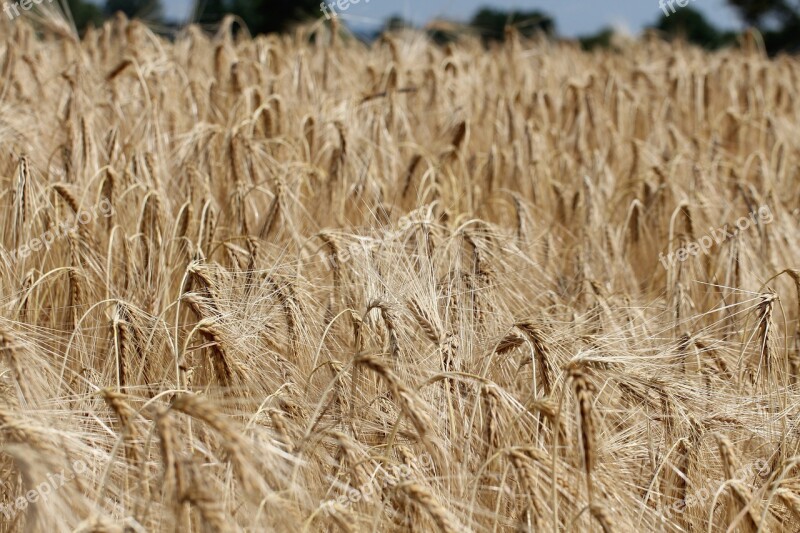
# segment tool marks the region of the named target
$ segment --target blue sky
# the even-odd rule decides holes
[[[339,15],[353,27],[373,29],[389,16],[397,14],[416,23],[423,23],[435,17],[444,17],[456,20],[467,20],[478,8],[486,5],[508,9],[540,9],[555,17],[560,34],[574,36],[593,32],[606,25],[620,26],[635,32],[658,18],[662,13],[656,0],[612,0],[601,2],[593,0],[381,0],[360,0],[359,4],[351,6]],[[724,0],[691,0],[690,5],[706,14],[713,23],[724,28],[739,27],[737,19]],[[167,14],[173,19],[184,19],[190,11],[193,0],[162,0]]]

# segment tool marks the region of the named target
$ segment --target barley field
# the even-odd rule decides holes
[[[468,36],[441,48],[415,32],[394,33],[367,45],[323,23],[298,28],[292,35],[248,37],[227,20],[215,35],[190,26],[173,40],[159,37],[141,23],[119,17],[77,39],[61,18],[23,18],[4,25],[0,52],[0,288],[0,532],[433,531],[771,532],[800,530],[800,245],[797,228],[800,211],[800,64],[795,57],[766,58],[755,35],[743,37],[739,47],[712,54],[650,36],[603,51],[584,53],[574,43],[523,39],[509,30],[505,44],[486,47]]]

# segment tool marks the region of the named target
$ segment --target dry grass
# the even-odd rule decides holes
[[[714,54],[648,39],[614,53],[583,54],[570,44],[512,40],[488,51],[471,39],[439,49],[413,33],[391,35],[369,48],[317,25],[285,37],[233,38],[227,23],[214,38],[191,27],[173,43],[156,37],[142,24],[118,18],[77,42],[52,18],[37,36],[24,18],[7,27],[0,51],[0,176],[5,217],[0,218],[0,243],[10,252],[105,198],[115,207],[113,217],[99,217],[25,258],[0,260],[0,504],[7,505],[80,459],[88,469],[9,520],[0,513],[0,531],[515,531],[796,531],[800,526],[800,390],[798,195],[800,66],[795,58],[766,59],[754,46]],[[765,205],[775,216],[704,253],[663,269],[658,256],[675,250]],[[750,467],[759,460],[767,464],[763,477]],[[401,464],[408,468],[399,480],[389,474]]]

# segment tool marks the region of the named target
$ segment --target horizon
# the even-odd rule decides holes
[[[468,21],[480,8],[487,7],[497,9],[526,11],[533,10],[542,11],[554,18],[557,32],[564,37],[575,37],[593,34],[609,26],[623,33],[637,34],[646,27],[655,23],[663,14],[658,1],[620,0],[600,6],[589,0],[545,0],[536,2],[507,0],[468,0],[458,3],[453,0],[404,0],[401,4],[384,0],[360,0],[360,3],[350,6],[338,16],[355,32],[378,30],[389,17],[398,15],[419,27],[434,19],[445,19],[460,22]],[[725,0],[691,0],[690,7],[699,11],[713,24],[721,29],[739,29],[743,26]],[[164,3],[164,12],[167,19],[178,22],[187,21],[194,3],[193,0],[177,0]]]

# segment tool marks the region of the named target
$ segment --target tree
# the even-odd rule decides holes
[[[119,11],[123,12],[129,18],[138,18],[149,21],[158,21],[162,19],[163,15],[163,9],[160,0],[106,0],[104,11],[109,17]]]
[[[684,7],[669,15],[663,15],[654,27],[671,37],[681,37],[690,42],[709,49],[716,49],[728,44],[732,44],[735,39],[731,33],[722,33],[715,27],[698,11],[689,7]]]
[[[540,11],[530,11],[526,12],[516,11],[506,11],[484,8],[477,12],[470,22],[470,26],[478,30],[484,41],[499,41],[504,39],[506,26],[515,26],[521,35],[531,37],[540,31],[552,35],[555,31],[555,23],[552,17]]]
[[[414,26],[410,22],[398,15],[394,15],[385,20],[382,32],[390,32],[411,28]]]
[[[225,14],[229,13],[240,16],[252,34],[268,33],[285,31],[293,24],[317,17],[321,15],[319,0],[196,0],[194,11],[194,20],[202,24],[214,24],[220,22]]]
[[[104,19],[102,10],[97,6],[82,0],[68,0],[67,4],[77,30],[82,33],[88,25],[92,25],[97,26],[101,25]]]
[[[738,11],[739,15],[746,24],[756,27],[762,34],[767,51],[771,56],[781,51],[800,51],[800,2],[788,0],[728,0],[728,4]]]
[[[614,30],[609,27],[604,27],[597,32],[597,33],[581,37],[579,39],[582,49],[589,51],[599,48],[608,49],[606,48],[611,48],[612,42],[614,35]]]
[[[251,33],[255,34],[281,32],[286,30],[294,24],[320,16],[320,2],[316,0],[233,0],[233,13],[239,15],[245,22]]]
[[[393,15],[386,19],[383,23],[382,27],[378,30],[365,34],[365,40],[373,40],[378,38],[385,33],[389,33],[409,29],[414,27],[412,23],[398,15]]]
[[[756,27],[761,27],[770,18],[772,18],[780,23],[793,19],[800,19],[800,7],[794,6],[789,2],[785,0],[728,0],[728,4],[738,11],[741,18],[749,25]]]
[[[224,0],[200,0],[194,3],[192,20],[200,24],[217,24],[223,19],[225,15],[231,11],[231,6]]]

